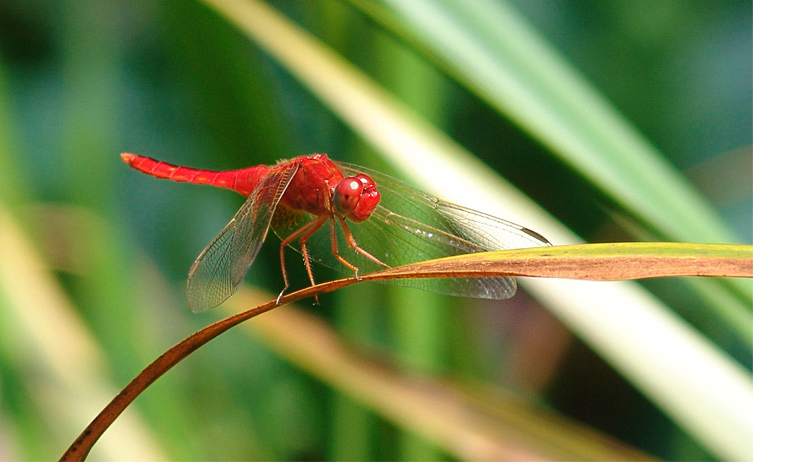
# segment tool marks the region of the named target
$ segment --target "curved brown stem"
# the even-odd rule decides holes
[[[504,252],[486,252],[428,261],[372,273],[355,278],[348,278],[314,285],[281,297],[281,305],[325,293],[362,281],[407,278],[451,277],[524,276],[593,280],[621,280],[681,276],[753,277],[752,246],[661,243],[617,243],[553,247],[545,247]],[[60,461],[83,461],[102,434],[130,403],[151,384],[175,365],[194,351],[227,330],[260,314],[276,308],[276,300],[216,322],[193,334],[171,348],[147,367],[122,390],[85,429],[61,457]]]
[[[277,307],[274,300],[249,310],[220,320],[194,333],[171,348],[159,357],[138,374],[97,416],[74,441],[58,461],[84,461],[92,447],[106,430],[133,401],[137,397],[161,376],[193,352],[232,327]],[[328,292],[358,282],[353,277],[312,286],[286,295],[282,298],[281,306],[305,298]]]

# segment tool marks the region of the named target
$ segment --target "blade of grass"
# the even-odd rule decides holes
[[[390,12],[373,16],[404,36],[411,35],[438,59],[454,77],[486,100],[530,135],[540,140],[580,173],[621,205],[671,239],[686,241],[727,242],[736,241],[736,237],[707,200],[675,169],[653,145],[583,78],[579,72],[505,2],[498,0],[383,0]],[[374,6],[363,11],[377,13],[380,9]],[[354,1],[357,6],[372,2]]]
[[[630,284],[579,284],[553,281],[523,282],[529,289],[603,357],[676,421],[713,452],[725,459],[748,460],[752,458],[752,382],[747,380],[749,374],[640,287]],[[206,4],[217,10],[274,57],[369,142],[404,168],[414,170],[422,185],[449,199],[534,227],[557,243],[575,243],[580,241],[564,227],[496,176],[466,151],[413,114],[340,57],[277,13],[267,4],[246,0],[227,1],[205,0]],[[621,309],[637,318],[623,329],[618,326],[619,315],[598,315],[597,312],[610,313]],[[716,384],[701,380],[703,376],[720,378]],[[652,380],[653,370],[662,374],[657,382]],[[643,341],[654,334],[660,341]],[[720,400],[719,396],[729,396],[733,400]],[[698,416],[698,408],[707,412]],[[727,423],[722,427],[711,423]]]
[[[354,6],[428,55],[446,72],[497,109],[532,137],[544,143],[564,161],[637,218],[669,240],[696,242],[731,242],[737,239],[706,198],[631,124],[603,97],[542,37],[503,1],[396,1],[349,0]],[[722,280],[700,285],[689,281],[686,285],[723,321],[740,336],[742,342],[752,349],[752,283]]]
[[[428,261],[384,271],[385,275],[406,273],[424,277],[429,275],[448,273],[452,276],[497,274],[519,276],[548,277],[564,279],[617,281],[664,277],[687,276],[726,277],[753,277],[753,250],[751,245],[701,244],[659,242],[645,243],[631,242],[624,243],[588,244],[478,253]]]

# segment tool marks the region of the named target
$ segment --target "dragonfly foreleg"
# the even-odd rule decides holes
[[[386,268],[392,267],[381,261],[370,253],[365,250],[358,245],[345,220],[341,217],[337,216],[342,227],[348,245],[358,253],[375,263]],[[337,258],[356,272],[356,277],[358,278],[357,268],[353,267],[350,263],[345,262],[338,254],[338,251],[333,251]]]
[[[336,224],[335,219],[330,219],[330,228],[331,248],[333,254],[337,259],[341,263],[353,271],[355,276],[357,280],[361,280],[358,273],[358,268],[349,262],[345,259],[339,254],[337,237],[336,234]],[[343,219],[339,216],[337,217],[345,228],[345,234],[349,233],[349,231],[346,227],[346,224]]]

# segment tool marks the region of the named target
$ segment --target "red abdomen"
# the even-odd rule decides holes
[[[128,165],[137,170],[155,177],[181,182],[214,186],[233,190],[247,197],[263,177],[269,170],[269,166],[261,165],[238,170],[222,171],[204,170],[174,165],[147,157],[123,152],[122,158]]]

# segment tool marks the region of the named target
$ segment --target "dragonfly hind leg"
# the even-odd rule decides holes
[[[284,239],[281,244],[280,249],[280,260],[282,273],[284,281],[284,287],[279,294],[276,300],[276,304],[280,304],[280,300],[289,287],[288,275],[286,270],[285,259],[285,247],[299,237],[299,241],[304,262],[311,286],[315,285],[313,274],[311,270],[311,264],[306,243],[310,237],[320,229],[325,222],[327,218],[319,215],[317,218],[307,223]],[[315,297],[317,303],[319,303],[317,295]]]

